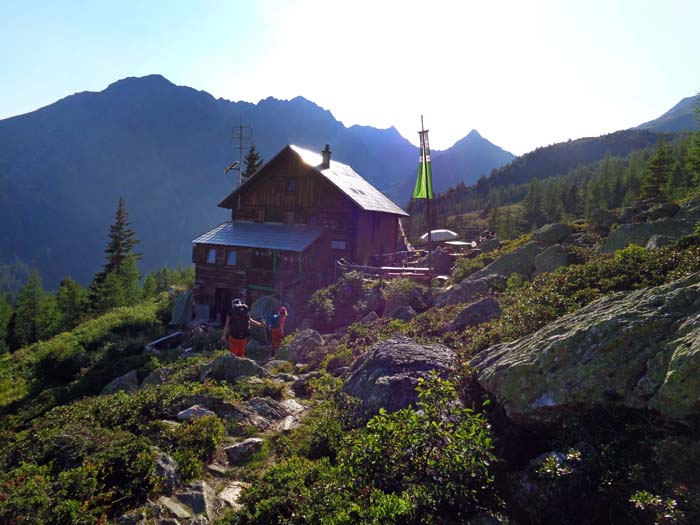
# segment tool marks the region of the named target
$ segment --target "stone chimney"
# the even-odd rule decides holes
[[[321,168],[323,169],[327,169],[330,167],[331,151],[328,144],[327,145],[326,143],[325,148],[322,152],[322,159]]]

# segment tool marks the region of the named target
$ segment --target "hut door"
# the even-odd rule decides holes
[[[231,306],[232,297],[231,290],[226,288],[216,288],[215,291],[214,314],[219,321],[224,324],[226,320],[226,316]]]

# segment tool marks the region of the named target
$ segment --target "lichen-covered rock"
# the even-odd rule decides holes
[[[534,232],[532,238],[535,241],[552,244],[560,243],[566,239],[572,232],[572,228],[568,224],[562,223],[551,223],[543,226]]]
[[[682,236],[692,233],[693,229],[694,223],[690,221],[680,220],[674,218],[642,223],[624,224],[612,231],[603,241],[599,249],[600,253],[610,253],[624,248],[632,244],[642,246],[646,246],[650,238],[655,235],[663,235],[671,238],[675,240]]]
[[[448,330],[457,331],[461,331],[470,326],[474,326],[500,317],[501,311],[499,304],[493,297],[486,297],[464,308],[448,326]]]
[[[570,257],[566,250],[561,245],[558,244],[549,246],[542,252],[535,257],[535,274],[551,272],[560,267],[567,266],[570,262]]]
[[[202,366],[199,372],[199,378],[202,383],[207,379],[211,379],[233,383],[244,377],[263,377],[267,375],[267,372],[255,362],[249,359],[241,358],[228,354],[224,354]]]
[[[238,465],[248,460],[261,449],[264,442],[263,439],[257,438],[249,438],[241,442],[224,448],[230,465]]]
[[[227,506],[237,511],[242,506],[239,502],[242,491],[250,487],[249,483],[238,481],[233,481],[226,486],[217,496],[220,501]]]
[[[138,376],[136,370],[132,370],[127,373],[114,379],[102,389],[101,395],[110,395],[121,391],[132,394],[138,391],[139,387]]]
[[[166,489],[170,491],[174,489],[179,484],[181,480],[178,463],[169,455],[161,451],[156,448],[156,453],[154,469],[154,475],[160,479]]]
[[[194,405],[177,413],[177,419],[181,421],[188,421],[192,419],[198,419],[198,418],[216,415],[214,412],[205,407],[198,405]]]
[[[498,399],[512,420],[528,424],[554,421],[567,412],[590,409],[598,405],[610,405],[655,410],[667,418],[678,419],[700,415],[700,274],[695,274],[662,286],[605,297],[551,323],[537,332],[516,341],[493,346],[476,355],[469,364],[475,369],[478,382]]]
[[[472,274],[469,278],[473,280],[493,274],[498,274],[506,278],[515,273],[528,276],[534,271],[535,262],[535,257],[542,252],[543,248],[538,242],[532,241],[520,246],[511,252],[504,255],[495,260],[484,268]]]
[[[658,249],[658,248],[672,244],[677,240],[669,236],[661,235],[652,235],[647,243],[645,247],[648,250]]]
[[[369,351],[358,359],[351,368],[343,387],[344,392],[361,400],[363,411],[367,414],[376,414],[381,407],[389,411],[395,411],[417,403],[417,395],[415,389],[419,378],[427,377],[432,369],[444,376],[455,370],[456,358],[453,350],[441,344],[422,345],[406,337],[398,337],[379,342]]]
[[[438,308],[451,305],[471,302],[490,293],[495,288],[502,288],[505,284],[505,280],[502,276],[494,274],[491,274],[479,277],[467,277],[458,284],[449,288],[444,292],[435,296],[433,300],[433,306]]]
[[[401,306],[392,311],[388,316],[393,319],[398,319],[404,321],[409,321],[414,318],[417,314],[415,310],[409,305],[404,305],[406,306]]]
[[[171,367],[163,367],[154,370],[144,379],[141,385],[142,388],[148,386],[156,386],[162,384],[171,376],[174,371]]]
[[[295,363],[307,364],[313,360],[313,355],[324,342],[323,338],[320,333],[312,329],[307,329],[296,334],[292,340],[285,346],[279,349],[277,353],[277,358],[289,360]]]

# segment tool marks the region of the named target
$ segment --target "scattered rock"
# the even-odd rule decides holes
[[[181,479],[178,463],[169,455],[157,449],[156,450],[156,454],[154,472],[155,476],[161,479],[165,487],[169,491],[171,491],[180,483]]]
[[[241,442],[224,448],[224,450],[231,465],[238,465],[250,459],[252,455],[260,451],[264,442],[261,438],[249,438]]]
[[[534,232],[532,238],[535,241],[551,244],[559,243],[565,240],[572,232],[572,228],[568,224],[560,223],[554,223],[552,224],[548,224],[543,226]]]
[[[365,325],[371,324],[379,319],[379,316],[376,311],[373,310],[363,317],[358,321],[358,324]]]
[[[590,222],[589,220],[590,229],[595,233],[602,235],[607,235],[613,225],[619,222],[618,217],[611,211],[604,209],[596,209],[591,213]]]
[[[133,394],[139,390],[139,385],[137,372],[136,370],[132,370],[127,373],[114,379],[102,389],[101,395],[111,395],[123,390],[128,394]]]
[[[271,377],[273,378],[271,379],[282,382],[292,382],[296,381],[297,377],[291,374],[290,374],[282,372],[275,375]]]
[[[401,306],[393,310],[388,316],[393,319],[398,319],[404,321],[409,321],[414,318],[417,314],[415,310],[410,306]]]
[[[247,358],[257,362],[266,361],[270,358],[271,354],[270,346],[254,339],[249,339],[246,346],[245,354]]]
[[[274,359],[265,363],[264,366],[265,370],[273,373],[280,370],[288,370],[291,368],[289,362],[284,360]]]
[[[676,215],[676,213],[680,210],[680,206],[673,202],[665,202],[667,203],[654,204],[648,209],[637,214],[632,218],[633,222],[643,222],[654,221],[665,218],[670,218]]]
[[[487,276],[490,274],[497,274],[507,278],[514,273],[528,276],[533,272],[535,257],[544,249],[538,242],[532,241],[520,246],[511,252],[504,255],[495,260],[484,268],[476,272],[469,277],[472,280]]]
[[[242,507],[239,503],[240,497],[244,489],[248,488],[251,484],[239,481],[233,481],[226,486],[217,496],[219,500],[229,507],[233,508],[235,511]]]
[[[663,235],[654,234],[650,238],[646,245],[646,249],[649,250],[658,249],[658,248],[672,244],[677,240],[672,237]]]
[[[409,288],[401,290],[394,288],[395,289],[388,288],[384,290],[387,295],[385,307],[383,313],[384,318],[400,307],[405,306],[411,306],[416,312],[420,312],[426,310],[428,306],[428,300],[426,288],[414,283]],[[420,265],[421,263],[416,263]]]
[[[571,314],[554,321],[537,332],[516,341],[493,346],[477,354],[469,364],[475,369],[478,382],[499,400],[512,420],[533,425],[555,421],[572,410],[585,411],[599,405],[653,410],[670,419],[680,419],[700,415],[700,286],[700,274],[694,274],[666,285],[604,297]]]
[[[178,500],[186,505],[196,514],[204,514],[211,519],[214,515],[213,506],[214,494],[212,488],[204,481],[197,481],[189,484],[187,488],[176,492],[175,496]]]
[[[384,408],[388,411],[395,411],[417,403],[417,395],[415,389],[419,378],[428,376],[432,369],[444,376],[455,369],[456,361],[454,351],[443,345],[422,345],[406,337],[398,337],[379,342],[369,351],[358,359],[351,368],[343,387],[344,392],[360,399],[365,413],[373,414]]]
[[[190,407],[177,413],[176,418],[181,421],[187,421],[207,416],[212,416],[217,415],[212,411],[199,405],[194,405]]]
[[[288,399],[281,402],[280,404],[288,413],[293,414],[297,414],[304,411],[305,407],[293,399]]]
[[[291,340],[287,346],[279,349],[277,354],[278,358],[290,360],[296,363],[309,363],[312,359],[312,354],[325,343],[320,333],[312,329],[307,329],[300,332]]]
[[[296,397],[303,398],[309,398],[312,392],[312,388],[310,382],[312,379],[316,379],[322,375],[322,373],[318,371],[313,371],[302,375],[292,384],[292,390]]]
[[[175,500],[165,496],[161,496],[158,500],[158,504],[163,508],[171,515],[177,518],[184,519],[190,518],[192,514],[189,510],[185,508],[182,504]]]
[[[505,284],[505,279],[501,276],[495,274],[485,275],[486,276],[472,278],[468,277],[460,283],[449,288],[444,292],[435,296],[433,300],[433,306],[438,308],[451,305],[471,302],[480,297],[487,295],[492,291],[494,287]]]
[[[499,304],[493,297],[486,297],[464,308],[448,326],[447,330],[456,331],[461,331],[470,326],[474,326],[500,317],[501,311]]]
[[[226,477],[232,469],[229,467],[224,466],[216,463],[212,463],[207,465],[207,471],[211,474],[218,477]]]
[[[163,367],[152,371],[144,380],[141,385],[142,388],[148,386],[156,386],[162,384],[171,376],[174,371],[172,368],[167,367]]]
[[[560,267],[569,265],[571,261],[570,256],[562,246],[558,244],[556,244],[546,248],[546,249],[535,257],[535,274],[551,272]]]
[[[264,418],[271,421],[276,421],[282,419],[290,414],[279,401],[265,397],[257,397],[248,401],[247,405],[252,410],[259,415]]]
[[[236,357],[230,354],[224,354],[207,363],[200,368],[199,375],[199,379],[202,383],[207,379],[213,379],[233,383],[244,377],[263,377],[267,375],[266,371],[256,363],[249,359]]]

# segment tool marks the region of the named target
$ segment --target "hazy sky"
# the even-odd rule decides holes
[[[173,82],[209,92],[217,97],[255,102],[270,96],[286,99],[301,95],[328,109],[346,125],[394,126],[415,144],[422,113],[430,130],[433,149],[446,149],[474,128],[494,143],[517,154],[555,142],[628,128],[658,116],[683,98],[700,91],[700,0],[568,1],[406,1],[260,0],[236,1],[0,1],[0,119],[27,112],[79,91],[98,91],[122,77],[160,73]]]

